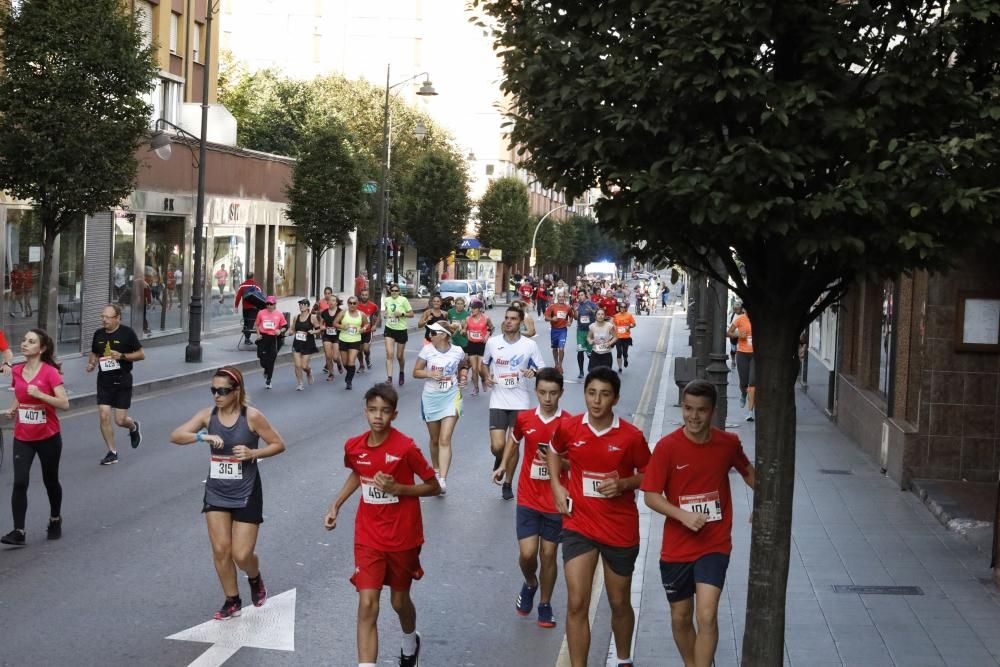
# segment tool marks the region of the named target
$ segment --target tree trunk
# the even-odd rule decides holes
[[[756,476],[753,513],[748,594],[742,664],[746,666],[779,666],[783,663],[786,589],[789,566],[795,469],[795,440],[796,416],[794,388],[798,364],[797,357],[798,325],[801,309],[776,303],[759,305],[749,313],[753,323],[753,340],[756,390],[755,457]]]

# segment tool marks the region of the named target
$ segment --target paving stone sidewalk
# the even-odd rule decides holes
[[[963,537],[947,530],[916,497],[880,474],[877,466],[804,395],[797,392],[798,433],[792,551],[786,607],[785,665],[819,667],[847,665],[861,667],[980,667],[1000,664],[1000,590],[992,582],[988,559]],[[749,555],[751,494],[734,471],[729,478],[734,490],[734,549],[719,613],[720,639],[715,665],[722,667],[739,665],[745,618]],[[668,610],[657,567],[663,519],[654,514],[650,522],[634,657],[640,667],[673,667],[682,665],[671,637]],[[729,419],[752,461],[754,446],[753,425],[744,422],[734,370],[731,376]],[[919,586],[923,595],[835,593],[833,585]],[[673,319],[671,355],[689,356],[688,335],[682,312]],[[674,404],[677,392],[671,387],[666,393],[661,432],[668,432],[679,425],[680,411]]]

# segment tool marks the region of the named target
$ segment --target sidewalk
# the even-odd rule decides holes
[[[254,348],[236,349],[241,336],[240,329],[236,328],[230,331],[217,333],[202,339],[202,363],[188,363],[184,361],[187,341],[157,345],[154,339],[142,338],[146,353],[146,359],[135,364],[133,371],[133,394],[137,396],[181,385],[208,380],[220,366],[233,365],[245,372],[260,367]],[[92,406],[96,398],[96,372],[86,373],[87,358],[86,354],[61,360],[64,383],[70,398],[70,409]],[[416,316],[409,321],[409,330],[414,331],[420,315],[427,307],[427,299],[412,299],[411,303]],[[292,351],[289,339],[279,353],[276,365],[290,360]],[[382,340],[382,334],[378,331],[373,338],[373,342]]]
[[[798,435],[792,549],[786,607],[786,665],[816,667],[855,665],[859,667],[904,666],[981,667],[1000,663],[1000,590],[992,584],[988,553],[984,555],[962,537],[945,529],[913,493],[901,492],[806,396],[797,393]],[[715,664],[720,667],[739,665],[745,619],[750,538],[751,493],[734,471],[729,477],[734,491],[734,549],[719,612],[720,639]],[[633,656],[639,666],[673,667],[683,665],[671,638],[668,607],[660,581],[658,565],[663,519],[654,514],[649,522]],[[666,391],[661,390],[650,434],[651,445],[662,435],[681,425],[673,382]],[[752,461],[755,435],[739,407],[735,372],[731,374],[729,420]],[[669,356],[690,355],[683,312],[674,318]],[[887,588],[876,593],[836,592],[835,585],[918,586],[921,594],[905,595]],[[663,378],[672,379],[672,370],[666,367]]]

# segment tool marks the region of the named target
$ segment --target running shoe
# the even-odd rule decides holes
[[[105,456],[100,462],[100,465],[110,465],[118,463],[118,453],[109,451]]]
[[[512,489],[512,485],[509,483],[504,483],[502,486],[502,496],[504,500],[510,500],[514,498],[514,495]]]
[[[479,395],[479,389],[477,386],[473,386],[471,394],[474,397]]]
[[[250,585],[252,603],[255,607],[259,607],[263,606],[267,598],[267,589],[259,572],[256,582],[254,580],[248,577],[248,581]]]
[[[628,368],[629,364],[628,359],[625,359],[624,362],[624,367],[627,368]]]
[[[547,628],[551,628],[557,625],[552,608],[550,603],[540,603],[538,606],[538,618],[537,623],[539,627]]]
[[[405,375],[403,371],[400,371],[399,376],[399,386],[403,386],[405,382]]]
[[[300,383],[300,384],[297,385],[296,390],[297,391],[304,391],[304,385]]]
[[[322,370],[325,375],[329,375],[330,374],[330,370],[328,367],[324,366]]]
[[[419,631],[416,634],[416,652],[411,656],[407,656],[403,654],[402,649],[401,651],[399,663],[399,667],[418,667],[418,662],[419,658],[421,641]]]
[[[131,447],[134,449],[140,445],[142,439],[140,427],[140,423],[137,419],[133,421],[135,428],[129,434]]]
[[[538,586],[531,587],[525,582],[515,600],[515,607],[518,614],[522,616],[527,616],[531,611],[533,607],[533,599],[537,591]]]
[[[227,597],[223,605],[219,611],[215,613],[214,618],[216,620],[227,620],[234,617],[239,617],[241,614],[241,599],[237,596],[232,598]]]
[[[440,487],[440,495],[442,496],[446,495],[447,491],[447,487],[445,478],[437,477]]]
[[[749,411],[746,417],[746,421],[749,422],[753,422],[755,421],[755,417],[754,412],[752,409],[751,411]]]
[[[387,380],[386,384],[392,385],[392,378],[390,375],[388,378],[387,376]]]
[[[26,546],[25,533],[17,529],[13,529],[7,534],[0,538],[0,542],[7,545],[16,546]]]
[[[346,382],[345,390],[352,390],[352,383],[350,382]]]
[[[340,363],[338,361],[338,373],[340,374],[344,374],[345,370],[344,366]]]
[[[584,375],[581,371],[578,375],[578,379],[583,379],[584,377]]]
[[[745,407],[746,403],[746,396],[741,396],[740,401],[740,407],[743,408]]]
[[[626,662],[619,662],[617,666],[618,667],[634,667],[634,663],[632,661],[628,661]]]
[[[52,540],[61,539],[61,532],[62,522],[61,517],[55,520],[50,519],[47,528],[47,539]]]
[[[326,379],[327,382],[331,382],[334,380],[334,376],[332,375],[328,375],[328,376]]]
[[[267,381],[265,384],[264,388],[267,390],[271,390],[272,389],[272,385],[270,381]]]
[[[369,370],[373,369],[372,368],[372,364],[369,357],[366,360],[366,368]]]

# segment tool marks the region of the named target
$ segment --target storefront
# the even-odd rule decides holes
[[[476,239],[463,239],[462,245],[454,252],[454,278],[459,279],[486,281],[499,292],[503,291],[497,283],[498,273],[502,274],[502,267],[497,267],[502,261],[502,250],[481,247]]]

